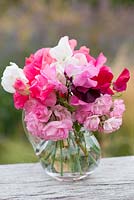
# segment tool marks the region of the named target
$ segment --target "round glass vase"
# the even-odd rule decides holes
[[[36,155],[37,155],[43,168],[48,175],[58,180],[63,181],[76,181],[84,178],[93,173],[95,169],[98,165],[100,160],[101,153],[100,146],[97,140],[93,134],[83,128],[79,128],[81,129],[76,131],[77,130],[70,131],[69,136],[67,139],[56,141],[46,141],[34,136],[26,130],[26,125],[23,120],[23,123],[24,129],[29,140],[32,145]]]

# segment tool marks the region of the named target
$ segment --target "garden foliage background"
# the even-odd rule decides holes
[[[61,36],[67,35],[78,40],[78,46],[85,45],[89,47],[92,55],[97,56],[101,50],[108,59],[108,63],[112,68],[116,75],[120,72],[123,67],[128,67],[131,71],[131,79],[129,83],[127,92],[123,94],[123,98],[126,104],[126,111],[124,115],[124,121],[123,125],[119,131],[110,135],[97,134],[102,147],[102,156],[122,156],[134,154],[134,52],[134,0],[37,0],[1,0],[0,3],[0,77],[4,69],[9,63],[11,61],[17,63],[20,67],[24,67],[24,58],[28,56],[39,48],[56,45]],[[36,160],[31,146],[28,142],[23,129],[21,121],[21,112],[14,109],[13,104],[12,95],[5,93],[0,86],[0,163],[31,162]]]

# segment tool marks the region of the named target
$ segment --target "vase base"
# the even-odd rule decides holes
[[[95,171],[94,170],[86,173],[81,174],[77,173],[72,174],[68,173],[65,173],[62,177],[61,175],[57,173],[53,173],[45,169],[45,173],[55,179],[59,181],[68,182],[72,182],[81,180],[86,178],[91,174]]]

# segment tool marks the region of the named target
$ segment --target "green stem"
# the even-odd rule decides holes
[[[60,158],[61,165],[60,168],[61,166],[60,171],[61,176],[63,176],[63,156],[62,147],[63,143],[62,142],[64,141],[61,140],[59,141],[60,145]]]
[[[78,146],[78,155],[77,160],[78,168],[81,176],[82,172],[80,161],[80,153],[79,155],[80,151],[80,148]]]
[[[77,138],[77,134],[74,129],[75,140],[78,146],[80,147],[83,152],[85,156],[88,156],[88,152],[87,151],[85,147],[84,149],[84,147],[81,142],[80,143],[78,136]]]
[[[54,153],[52,161],[52,170],[54,165],[55,159],[55,158],[57,147],[57,141],[55,144]]]

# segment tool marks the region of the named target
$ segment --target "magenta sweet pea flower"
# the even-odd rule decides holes
[[[13,95],[14,105],[16,109],[23,109],[25,104],[29,98],[29,96],[27,95],[23,95],[17,92],[16,91]]]
[[[127,82],[128,82],[130,78],[130,74],[128,70],[128,69],[125,68],[121,73],[117,79],[115,79],[117,80],[113,82],[113,89],[118,92],[121,92],[126,90],[127,86]]]

